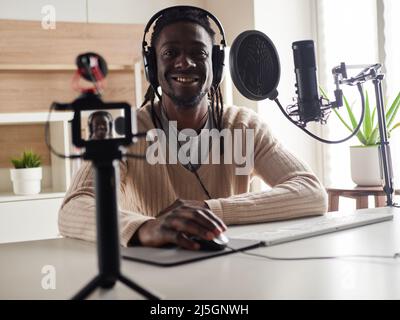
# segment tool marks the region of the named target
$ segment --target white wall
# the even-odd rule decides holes
[[[243,31],[255,28],[254,9],[254,0],[205,0],[205,9],[209,11],[215,15],[223,25],[225,34],[226,35],[227,45],[230,46],[235,38]],[[233,103],[236,105],[249,107],[257,111],[257,103],[246,99],[233,87]],[[230,68],[227,64],[225,68]]]
[[[0,0],[0,19],[33,20],[41,20],[44,15],[41,12],[43,6],[48,5],[53,5],[56,11],[56,21],[73,22],[81,22],[118,23],[146,23],[153,14],[165,7],[176,5],[192,5],[202,7],[205,5],[203,0],[180,1],[174,0],[149,0],[145,1],[141,0],[67,0]]]
[[[310,39],[316,40],[314,8],[314,0],[254,0],[255,24],[255,28],[265,33],[273,42],[277,49],[280,60],[281,68],[281,76],[279,86],[278,84],[279,99],[283,107],[293,103],[292,98],[295,97],[295,79],[293,57],[291,45],[294,41]],[[258,110],[268,123],[279,140],[290,150],[307,163],[320,178],[322,178],[322,167],[320,159],[321,147],[318,142],[301,131],[286,119],[273,101],[263,101],[258,104]],[[307,129],[313,130],[313,124],[307,126]]]
[[[30,0],[29,1],[23,0],[0,0],[0,19],[29,20],[38,20],[40,21],[45,14],[42,14],[42,8],[46,5],[53,5],[56,11],[56,21],[81,22],[86,21],[86,0]]]
[[[116,23],[141,23],[145,24],[153,14],[162,9],[170,6],[179,5],[191,5],[201,7],[205,6],[203,0],[180,1],[172,0],[149,0],[145,1],[141,0],[88,0],[88,8],[89,16],[88,18],[89,22]]]

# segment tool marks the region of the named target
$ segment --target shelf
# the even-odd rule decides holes
[[[53,192],[50,190],[42,190],[44,191],[40,193],[35,195],[16,195],[13,193],[0,193],[0,203],[8,202],[23,201],[36,200],[47,199],[51,199],[62,198],[65,196],[65,192]]]
[[[4,113],[0,114],[0,124],[11,124],[42,123],[47,122],[48,118],[48,112],[33,112],[31,113]],[[51,115],[50,122],[68,121],[73,119],[73,112],[53,112]]]
[[[66,64],[0,64],[0,71],[72,71],[77,70],[76,65],[70,64],[72,65]],[[120,65],[112,64],[107,66],[109,71],[134,71],[134,66],[128,65]]]
[[[3,135],[11,134],[12,139],[6,140],[0,154],[0,187],[2,191],[0,194],[0,202],[32,200],[33,199],[44,199],[58,197],[62,197],[64,192],[68,189],[71,177],[71,163],[69,159],[60,158],[49,151],[45,143],[46,138],[42,125],[48,121],[48,112],[30,112],[28,113],[4,113],[0,114],[0,128]],[[50,171],[43,172],[45,175],[43,187],[57,192],[42,192],[41,194],[33,196],[17,196],[12,193],[12,186],[10,186],[8,179],[9,174],[6,169],[10,167],[9,159],[20,153],[23,148],[33,148],[46,159],[46,166],[50,166]],[[49,125],[49,132],[50,144],[59,152],[63,154],[70,154],[71,146],[71,140],[69,120],[73,120],[73,112],[52,112]],[[23,142],[21,145],[18,143]]]

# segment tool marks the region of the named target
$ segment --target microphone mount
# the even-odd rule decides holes
[[[333,68],[332,71],[334,78],[336,87],[338,88],[340,84],[345,84],[350,86],[359,85],[371,80],[373,83],[375,88],[376,104],[380,140],[379,147],[379,157],[381,174],[384,184],[383,188],[386,194],[387,202],[387,206],[393,206],[393,195],[394,191],[393,180],[393,174],[391,154],[387,130],[385,111],[383,100],[382,80],[384,79],[384,75],[381,71],[382,65],[378,63],[370,65],[352,65],[346,66],[344,62]],[[353,77],[347,78],[347,69],[361,69],[363,70]]]

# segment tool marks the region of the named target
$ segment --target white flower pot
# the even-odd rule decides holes
[[[12,169],[10,171],[11,179],[13,183],[13,190],[15,194],[22,195],[38,194],[41,190],[42,169],[43,168],[40,167],[36,168]]]
[[[354,183],[360,186],[382,186],[382,182],[380,165],[379,156],[379,150],[378,146],[350,146],[351,177]]]

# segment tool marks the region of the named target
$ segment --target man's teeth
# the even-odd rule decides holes
[[[174,78],[176,81],[184,83],[194,82],[198,80],[197,79],[188,77],[178,77]]]

